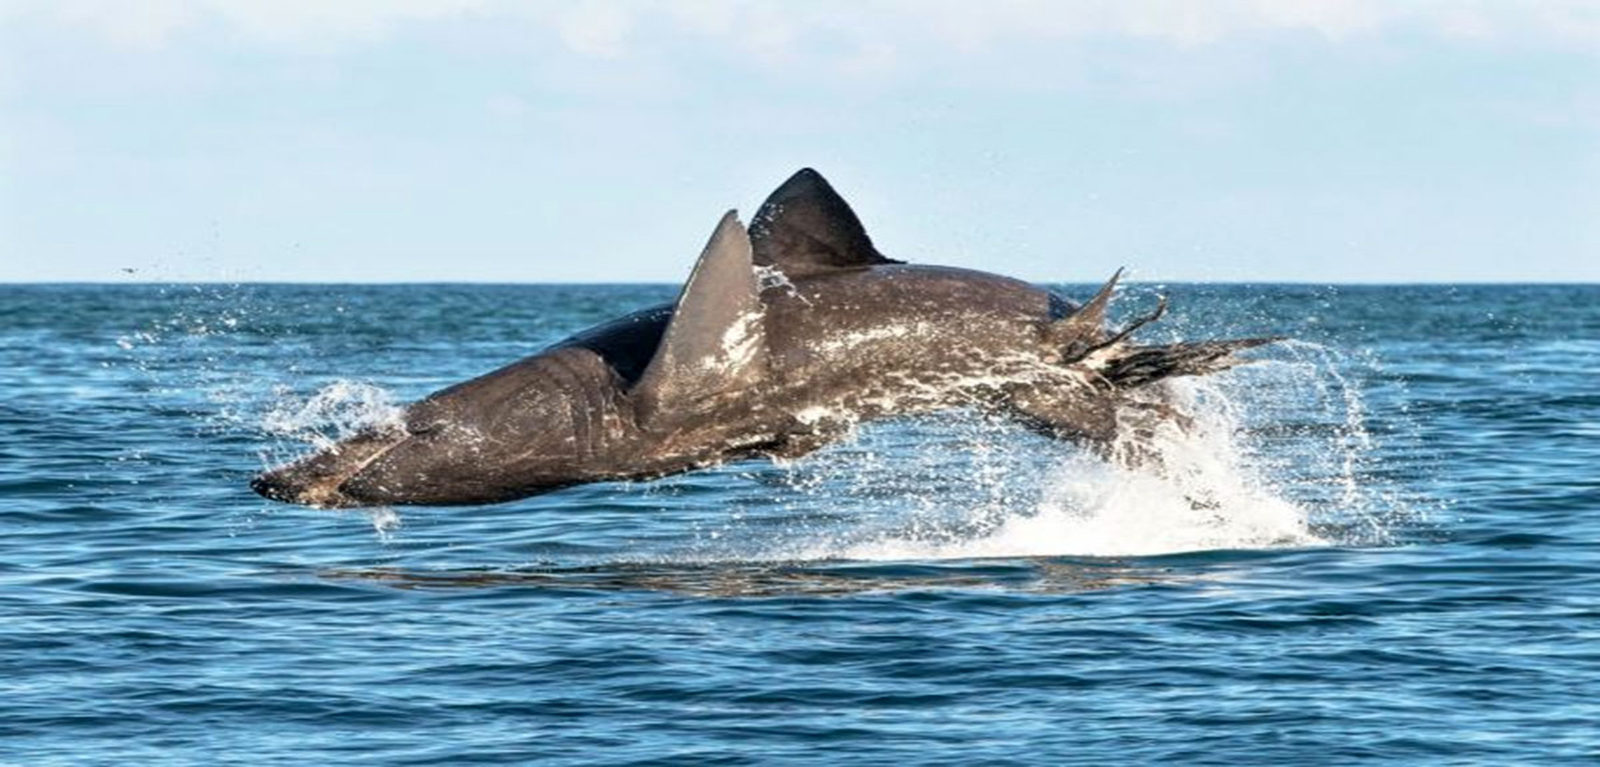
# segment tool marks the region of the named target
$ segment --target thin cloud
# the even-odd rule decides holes
[[[643,38],[664,35],[708,39],[768,62],[784,61],[788,50],[817,35],[844,35],[871,43],[871,56],[884,58],[888,48],[929,47],[973,54],[1017,42],[1062,40],[1096,36],[1120,36],[1186,45],[1209,45],[1239,35],[1288,30],[1311,32],[1336,42],[1394,31],[1418,31],[1456,40],[1518,39],[1546,43],[1590,45],[1600,42],[1600,4],[1578,0],[1510,3],[1494,0],[1398,3],[1387,0],[1107,0],[991,0],[982,4],[956,0],[881,0],[862,2],[793,3],[786,0],[679,0],[649,4],[588,0],[531,3],[503,0],[146,0],[137,4],[112,0],[0,1],[0,20],[32,19],[90,31],[117,45],[157,47],[206,24],[220,24],[246,38],[270,45],[371,43],[406,25],[437,24],[468,16],[553,31],[575,55],[612,58],[629,54],[630,45]],[[861,50],[841,55],[861,57]]]
[[[636,15],[622,4],[600,0],[589,0],[577,4],[558,17],[561,40],[572,50],[580,54],[605,58],[613,58],[623,55]]]

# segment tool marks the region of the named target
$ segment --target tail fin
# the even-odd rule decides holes
[[[1281,336],[1183,343],[1156,346],[1130,346],[1109,359],[1100,373],[1114,389],[1132,389],[1169,377],[1191,375],[1203,375],[1221,371],[1248,361],[1232,356],[1234,352],[1283,340]]]
[[[1136,393],[1132,391],[1171,377],[1214,373],[1248,361],[1232,356],[1236,352],[1281,340],[1277,337],[1207,341],[1144,346],[1128,342],[1134,332],[1162,317],[1168,305],[1164,296],[1154,310],[1113,331],[1105,326],[1106,310],[1121,270],[1093,298],[1076,312],[1051,324],[1045,331],[1046,341],[1059,353],[1062,364],[1086,373],[1082,386],[1037,383],[1020,386],[1010,392],[1005,403],[1011,413],[1022,422],[1047,435],[1081,442],[1112,453],[1120,433],[1133,439],[1122,440],[1128,454],[1120,457],[1127,464],[1159,464],[1145,444],[1159,422],[1168,421],[1186,429],[1190,419],[1166,402],[1161,390]]]
[[[1085,361],[1098,353],[1101,357],[1094,365],[1101,378],[1100,383],[1112,389],[1133,389],[1168,377],[1207,374],[1227,369],[1246,361],[1232,356],[1234,352],[1282,340],[1276,337],[1181,343],[1156,346],[1140,346],[1124,343],[1138,330],[1162,317],[1168,306],[1166,297],[1162,295],[1156,308],[1115,331],[1105,327],[1106,310],[1123,270],[1119,269],[1091,300],[1074,313],[1053,323],[1047,330],[1047,338],[1061,351],[1063,362],[1070,364]]]

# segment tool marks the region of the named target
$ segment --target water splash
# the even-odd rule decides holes
[[[388,390],[370,383],[341,379],[329,383],[308,397],[302,398],[286,387],[278,387],[275,391],[277,398],[260,420],[261,429],[270,436],[307,444],[317,449],[327,448],[360,432],[376,428],[400,426],[403,407],[395,403],[393,396]]]
[[[372,524],[374,532],[380,540],[386,543],[392,542],[396,533],[403,527],[403,520],[399,512],[391,507],[374,507],[363,510],[368,516]]]
[[[1115,465],[976,413],[958,413],[866,426],[855,438],[788,465],[747,464],[717,470],[715,512],[700,514],[696,543],[666,549],[692,559],[898,559],[1054,555],[1120,556],[1206,549],[1391,543],[1397,530],[1422,518],[1418,505],[1401,494],[1377,461],[1386,441],[1406,436],[1372,433],[1363,390],[1379,366],[1372,357],[1292,340],[1261,351],[1262,361],[1219,376],[1175,381],[1169,389],[1199,424],[1191,432],[1160,431],[1156,446],[1164,473]],[[259,454],[263,466],[281,463],[370,427],[395,422],[401,410],[388,390],[359,380],[329,379],[288,318],[342,312],[343,307],[260,301],[242,289],[175,287],[169,291],[174,310],[114,339],[119,354],[144,372],[152,399],[184,402],[202,430],[267,439]],[[264,355],[281,359],[300,378],[327,382],[314,391],[281,386],[254,373]],[[386,541],[400,529],[400,516],[391,508],[371,512],[374,529]],[[617,488],[618,494],[652,494],[676,480]],[[1386,412],[1383,422],[1406,424]]]
[[[272,446],[261,454],[263,467],[275,465],[308,452],[307,446],[315,450],[326,449],[360,432],[401,426],[404,407],[397,404],[390,390],[366,382],[341,379],[331,382],[308,396],[301,396],[286,387],[276,387],[275,399],[259,421],[261,430],[274,439]],[[395,508],[383,506],[360,509],[369,517],[375,534],[385,543],[390,543],[403,525],[402,516]]]
[[[1205,550],[1391,544],[1394,529],[1419,515],[1384,483],[1374,465],[1379,440],[1368,428],[1359,372],[1374,362],[1313,344],[1287,343],[1256,364],[1213,377],[1177,379],[1164,385],[1167,401],[1194,419],[1186,428],[1163,424],[1137,446],[1155,457],[1134,467],[1038,437],[1006,422],[974,413],[940,415],[865,427],[852,440],[785,467],[778,483],[789,496],[773,508],[753,502],[730,523],[702,533],[695,556],[725,558],[894,560],[1050,556],[1142,556]]]
[[[314,375],[326,382],[310,393],[260,375],[263,365],[272,365],[300,379],[308,377],[304,366],[317,360],[302,335],[348,310],[342,302],[315,297],[288,302],[269,298],[253,285],[152,285],[150,306],[157,309],[113,337],[115,363],[137,372],[141,394],[157,409],[184,412],[193,430],[204,436],[243,437],[261,443],[256,452],[263,469],[331,445],[364,429],[397,424],[402,410],[391,391],[361,380],[327,379],[325,371]],[[403,525],[395,509],[365,509],[378,537],[387,543]],[[119,464],[142,461],[138,456],[115,459]],[[140,483],[137,472],[127,471],[132,485]]]

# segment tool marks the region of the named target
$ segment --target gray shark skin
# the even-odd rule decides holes
[[[407,407],[399,424],[372,428],[344,442],[254,478],[252,487],[267,498],[322,507],[477,504],[501,502],[583,483],[656,478],[729,461],[759,457],[794,458],[826,445],[860,421],[957,407],[1004,413],[1047,435],[1104,447],[1117,437],[1118,412],[1137,407],[1135,392],[1167,377],[1209,373],[1242,362],[1231,354],[1271,338],[1140,346],[1128,340],[1134,329],[1159,317],[1164,306],[1115,333],[1104,326],[1116,276],[1082,307],[1016,279],[964,269],[903,264],[879,254],[854,213],[817,172],[804,168],[768,197],[746,230],[732,210],[721,219],[675,303],[646,309],[591,328],[519,362],[437,392]]]

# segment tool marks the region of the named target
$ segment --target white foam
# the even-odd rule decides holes
[[[866,429],[857,444],[832,448],[788,467],[790,488],[798,494],[787,510],[797,518],[828,521],[798,522],[775,544],[768,525],[731,556],[782,559],[910,560],[1050,556],[1144,556],[1211,550],[1279,548],[1388,543],[1392,526],[1415,513],[1370,479],[1377,444],[1365,427],[1366,409],[1356,380],[1338,370],[1352,362],[1313,344],[1289,344],[1272,361],[1213,376],[1167,381],[1168,401],[1195,419],[1188,429],[1165,424],[1137,445],[1156,457],[1132,466],[1046,441],[977,415],[942,417],[922,431],[915,425],[885,437],[879,426]],[[724,551],[742,538],[734,525],[720,532]]]
[[[966,540],[893,535],[811,552],[815,556],[868,560],[983,558],[1031,556],[1143,556],[1207,550],[1313,546],[1326,543],[1309,531],[1305,509],[1240,481],[1213,474],[1176,479],[1118,467],[1084,456],[1062,464],[1031,510],[1020,509],[1008,515],[990,533]]]

